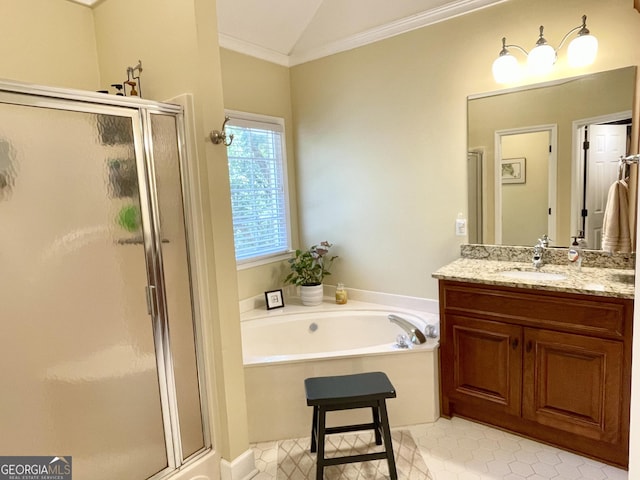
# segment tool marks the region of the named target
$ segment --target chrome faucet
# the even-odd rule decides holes
[[[435,325],[429,324],[428,324],[425,329],[425,333],[426,337],[431,338],[438,338],[438,335],[437,330]]]
[[[391,323],[393,323],[401,327],[410,337],[411,342],[414,344],[421,344],[426,342],[426,338],[424,334],[414,325],[405,319],[394,314],[387,315]]]
[[[533,266],[537,269],[541,268],[543,264],[543,254],[544,250],[548,245],[548,239],[545,234],[542,239],[538,239],[538,243],[534,246],[532,260]]]
[[[540,244],[541,244],[543,248],[548,248],[551,240],[548,235],[546,233],[542,235],[542,237],[538,240]]]

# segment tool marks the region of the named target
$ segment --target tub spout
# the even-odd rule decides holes
[[[399,326],[404,330],[405,330],[410,337],[412,344],[421,344],[426,342],[426,338],[419,328],[414,325],[405,319],[394,314],[387,315],[391,323],[393,323]]]

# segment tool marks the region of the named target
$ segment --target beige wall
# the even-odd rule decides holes
[[[236,110],[284,118],[287,155],[288,186],[290,195],[292,241],[295,247],[298,243],[298,218],[296,196],[296,172],[289,69],[278,65],[221,48],[222,77],[225,109]],[[244,299],[281,287],[284,276],[288,273],[288,263],[282,262],[271,263],[238,271],[239,298]]]
[[[92,13],[90,9],[67,1],[55,0],[0,0],[0,29],[3,39],[0,43],[0,78],[38,84],[93,90],[99,90],[99,73]]]
[[[144,68],[142,85],[145,98],[162,101],[184,93],[193,93],[195,106],[195,132],[197,157],[193,166],[199,173],[204,215],[201,219],[206,255],[200,260],[207,268],[210,292],[206,292],[204,301],[210,314],[206,319],[205,331],[209,356],[208,366],[215,383],[210,383],[213,416],[216,428],[216,447],[224,459],[232,460],[248,449],[248,440],[236,277],[226,153],[225,149],[205,141],[207,132],[219,126],[223,119],[222,85],[220,70],[215,0],[142,0],[135,2],[120,0],[104,0],[94,10],[63,0],[0,0],[2,11],[12,15],[0,15],[0,27],[8,40],[0,43],[0,78],[52,86],[92,90],[103,89],[126,78],[126,69],[142,58]]]
[[[627,0],[511,1],[374,44],[291,68],[291,81],[296,134],[296,151],[302,244],[326,238],[336,243],[336,253],[342,256],[333,278],[351,287],[437,299],[437,284],[429,274],[459,255],[458,245],[466,239],[454,236],[454,222],[458,212],[466,212],[466,96],[501,88],[491,76],[491,65],[499,51],[501,36],[506,35],[510,42],[526,45],[535,39],[538,25],[544,24],[547,40],[559,42],[561,35],[580,22],[581,14],[588,14],[590,30],[600,39],[600,52],[594,65],[579,70],[566,67],[566,48],[561,52],[554,73],[544,78],[528,78],[526,84],[640,64],[640,50],[633,46],[640,42],[640,17]]]

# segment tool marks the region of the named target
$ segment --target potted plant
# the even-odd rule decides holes
[[[300,286],[300,294],[303,305],[317,305],[321,304],[323,295],[323,279],[330,274],[329,270],[337,256],[328,256],[329,250],[332,246],[329,242],[324,241],[317,245],[313,245],[306,251],[296,250],[294,258],[288,260],[291,271],[285,279],[285,283]]]

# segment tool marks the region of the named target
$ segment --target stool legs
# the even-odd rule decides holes
[[[371,407],[372,412],[372,416],[374,427],[375,437],[375,441],[376,445],[382,445],[381,430],[380,424],[379,407]]]
[[[316,465],[316,480],[323,480],[323,473],[325,465],[333,465],[378,459],[387,459],[390,480],[397,480],[397,473],[385,400],[381,399],[371,405],[373,420],[372,424],[333,428],[328,429],[329,433],[336,433],[332,431],[354,431],[373,428],[375,435],[376,446],[384,443],[385,451],[374,454],[365,454],[346,457],[339,458],[325,459],[325,438],[327,433],[326,422],[326,411],[332,410],[322,405],[313,407],[313,414],[310,452],[317,452]]]
[[[318,406],[314,406],[313,409],[312,427],[311,434],[311,445],[310,452],[314,453],[317,449],[317,437],[318,415]]]
[[[386,454],[390,478],[392,480],[398,480],[393,450],[390,430],[385,400],[381,400],[379,403],[379,410],[380,414]]]
[[[323,480],[323,472],[325,464],[325,432],[326,410],[323,406],[320,406],[318,414],[317,443],[316,474],[316,480]]]

